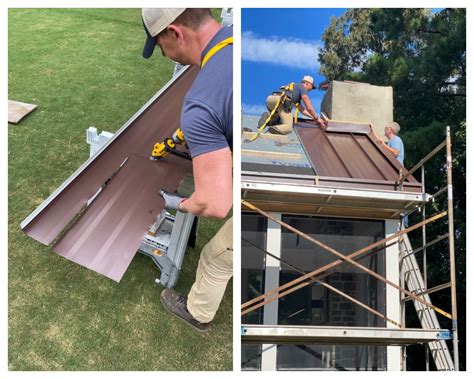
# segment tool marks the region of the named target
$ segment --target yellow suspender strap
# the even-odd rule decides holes
[[[228,45],[233,44],[233,37],[230,37],[218,43],[207,52],[203,59],[201,63],[201,68],[203,68],[210,58],[216,54],[219,51]]]
[[[294,123],[296,123],[298,119],[299,107],[298,109],[299,103],[295,103],[295,110],[294,119]],[[284,90],[288,90],[292,92],[293,92],[295,83],[293,82],[288,85],[283,87]]]

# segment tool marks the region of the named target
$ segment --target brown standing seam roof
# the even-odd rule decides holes
[[[44,244],[50,244],[61,232],[102,185],[114,172],[126,158],[133,154],[148,158],[154,144],[158,141],[170,136],[179,125],[180,114],[184,97],[191,85],[199,69],[191,67],[179,77],[135,120],[104,150],[36,216],[22,229],[26,234]],[[182,158],[170,156],[166,158],[167,162],[180,166],[184,164]],[[102,233],[107,233],[114,229],[104,229]],[[187,162],[189,170],[191,165]],[[170,173],[174,170],[170,169]]]
[[[159,162],[150,161],[149,159],[131,155],[124,165],[101,192],[71,229],[67,231],[53,248],[56,253],[68,259],[102,274],[116,281],[120,281],[136,252],[146,230],[155,220],[157,216],[164,206],[164,202],[158,193],[158,188],[164,188],[169,191],[173,191],[188,170],[189,165],[168,163],[165,159]]]
[[[102,189],[78,220],[61,238],[54,247],[54,251],[66,258],[102,274],[114,280],[119,281],[133,258],[147,229],[164,207],[163,201],[158,194],[158,189],[163,188],[171,192],[175,191],[184,175],[192,170],[191,162],[182,158],[170,155],[158,162],[150,161],[149,157],[153,146],[156,142],[168,137],[178,128],[183,99],[193,82],[198,70],[190,67],[173,82],[134,120],[93,159],[85,168],[77,170],[71,177],[72,181],[63,188],[45,207],[23,227],[25,233],[40,242],[48,244],[55,240],[100,188]]]
[[[378,189],[395,190],[395,183],[399,177],[399,169],[404,173],[408,172],[394,156],[380,146],[368,125],[342,124],[330,121],[326,130],[314,126],[314,123],[303,122],[299,121],[295,128],[307,155],[317,175],[325,181],[344,186],[351,186],[355,188],[365,187]],[[421,185],[411,175],[404,184],[404,189],[413,192],[421,192]]]

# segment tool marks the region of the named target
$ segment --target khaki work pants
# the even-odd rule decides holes
[[[291,133],[293,126],[293,117],[291,112],[285,112],[281,103],[278,109],[272,120],[270,120],[270,132],[272,132],[285,135]],[[269,95],[266,100],[266,105],[270,113],[274,109],[281,95]],[[274,125],[272,124],[277,122],[281,123]]]
[[[212,321],[218,309],[225,291],[227,284],[233,273],[233,254],[232,245],[233,237],[232,226],[233,224],[231,216],[211,240],[206,244],[201,253],[195,281],[188,295],[187,307],[192,316],[201,323],[206,323]]]

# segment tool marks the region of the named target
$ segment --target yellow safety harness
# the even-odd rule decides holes
[[[219,51],[225,47],[231,44],[233,44],[233,37],[231,36],[218,43],[209,50],[204,57],[201,63],[201,70],[209,60],[212,57]]]
[[[257,130],[256,134],[250,138],[243,142],[251,142],[257,139],[263,130],[267,127],[269,122],[277,111],[281,104],[288,100],[291,100],[288,95],[293,92],[295,83],[290,83],[290,84],[280,87],[281,91],[280,96],[276,104],[265,121]],[[294,117],[294,122],[297,122],[298,113],[299,109],[298,110],[299,103],[295,103],[296,110]]]
[[[151,158],[154,160],[159,160],[166,156],[170,153],[178,155],[186,158],[191,159],[188,153],[180,151],[176,149],[176,144],[180,144],[186,146],[186,142],[181,128],[178,128],[173,135],[172,138],[168,138],[161,142],[155,144],[153,149]],[[204,57],[201,63],[201,70],[209,60],[219,51],[228,45],[233,44],[233,36],[219,42],[208,51]]]

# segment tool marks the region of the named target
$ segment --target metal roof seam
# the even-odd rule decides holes
[[[389,155],[374,139],[373,133],[354,135],[349,131],[344,138],[343,132],[334,133],[331,137],[331,132],[308,128],[301,128],[297,126],[296,130],[310,161],[315,170],[320,173],[318,182],[343,182],[352,183],[352,187],[356,188],[369,186],[371,188],[377,187],[397,191],[396,182],[399,177],[398,168],[405,170],[394,157]],[[421,187],[414,177],[410,177],[405,185],[420,193]],[[333,142],[332,137],[337,138],[337,143]],[[350,177],[344,176],[346,172]],[[348,159],[347,164],[343,159]]]
[[[147,229],[155,220],[164,207],[164,201],[158,194],[158,188],[164,188],[169,191],[174,191],[185,174],[190,171],[187,161],[182,160],[177,164],[165,161],[156,162],[131,154],[128,160],[118,173],[114,176],[80,218],[63,236],[53,247],[53,251],[68,259],[106,276],[116,281],[120,281],[137,250]]]
[[[389,180],[389,178],[384,174],[383,170],[382,170],[377,166],[372,158],[362,146],[358,140],[353,134],[354,133],[350,133],[351,137],[353,138],[355,142],[360,148],[360,149],[362,152],[368,159],[373,165],[380,174],[387,180]]]
[[[326,140],[329,146],[331,147],[335,154],[338,158],[342,166],[346,171],[348,175],[352,178],[354,178],[353,177],[350,171],[342,158],[336,149],[334,145],[331,141],[329,137],[327,135],[325,131],[321,130],[321,133]]]
[[[121,128],[121,132],[92,159],[87,161],[74,173],[34,211],[23,221],[21,225],[24,232],[31,237],[47,245],[51,243],[54,239],[74,217],[80,209],[96,192],[113,171],[125,158],[131,154],[143,156],[143,153],[151,150],[154,143],[167,137],[179,126],[179,111],[185,95],[191,86],[198,72],[197,68],[190,68],[171,81],[165,89],[161,89],[154,97]],[[181,158],[173,157],[167,157],[167,161],[176,163]]]

